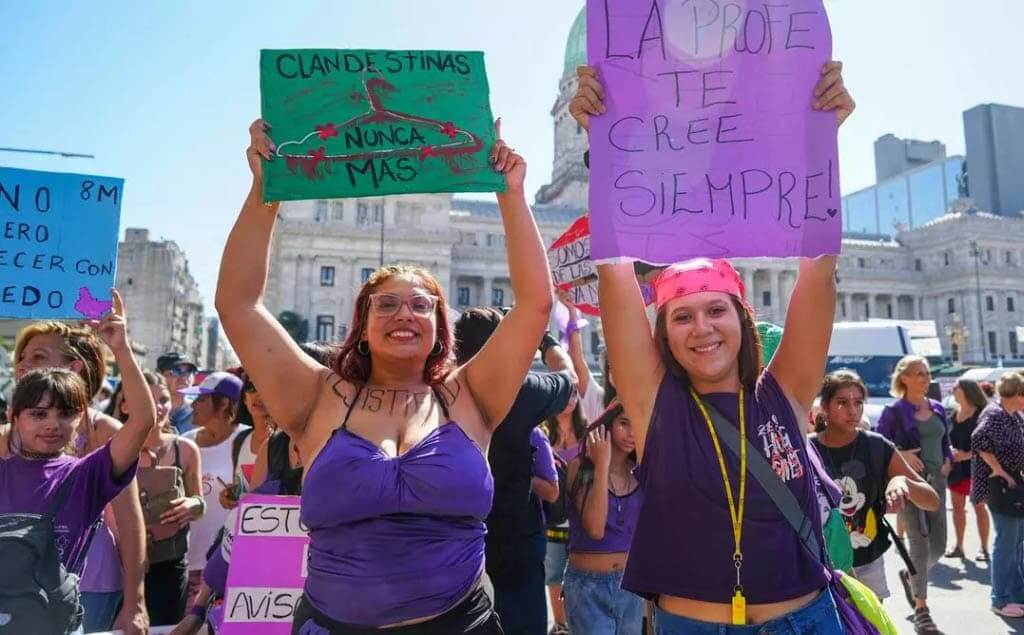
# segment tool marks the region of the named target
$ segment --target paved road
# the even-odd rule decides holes
[[[968,524],[965,544],[966,560],[944,558],[930,571],[929,604],[935,624],[948,635],[1000,635],[1014,633],[1024,633],[1024,619],[1005,619],[990,611],[990,575],[987,563],[977,562],[973,559],[979,549],[980,542],[971,509],[968,513]],[[884,606],[897,624],[901,634],[913,635],[914,630],[909,618],[912,612],[905,598],[897,573],[903,564],[895,548],[891,548],[885,557],[888,583],[892,596],[884,601]],[[949,545],[954,543],[952,522],[949,517]],[[890,515],[890,521],[895,527],[895,518]]]

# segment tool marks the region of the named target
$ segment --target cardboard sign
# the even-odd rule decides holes
[[[625,257],[666,264],[694,257],[814,256],[839,253],[841,230],[836,114],[812,109],[813,91],[831,54],[831,32],[822,0],[795,0],[777,5],[713,0],[587,0],[588,58],[603,82],[607,112],[590,120],[590,207],[595,261]]]
[[[505,191],[505,179],[489,164],[489,153],[495,141],[494,121],[489,104],[489,89],[482,52],[394,50],[262,50],[260,64],[262,112],[278,149],[273,161],[264,161],[264,199],[268,201],[369,196],[412,193]]]
[[[221,632],[227,635],[286,635],[290,633],[295,604],[301,598],[307,572],[306,566],[309,540],[306,528],[300,523],[300,497],[248,494],[239,503],[234,536],[231,543],[226,595],[223,605],[224,618]]]
[[[116,271],[120,209],[123,193],[123,180],[109,177],[0,168],[0,317],[34,319],[98,319],[111,308],[110,298]]]
[[[598,284],[595,267],[591,259],[589,218],[586,214],[576,219],[565,233],[554,241],[548,251],[548,257],[554,283],[560,290],[568,292],[570,300],[583,313],[596,316],[600,314],[598,298]]]
[[[575,220],[565,232],[553,242],[548,251],[548,258],[554,283],[557,288],[568,293],[570,301],[585,315],[600,316],[598,292],[598,282],[596,266],[591,257],[591,245],[589,215],[583,215]],[[650,284],[642,280],[638,271],[638,277],[645,304],[654,303],[654,292]]]

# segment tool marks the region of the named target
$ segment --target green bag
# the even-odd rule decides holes
[[[850,599],[864,618],[871,622],[878,630],[881,635],[898,635],[896,625],[884,609],[880,600],[872,590],[851,575],[836,573],[840,581],[848,594]]]
[[[853,549],[844,517],[838,509],[832,508],[823,529],[827,551],[834,567],[846,573],[852,573],[854,558]]]

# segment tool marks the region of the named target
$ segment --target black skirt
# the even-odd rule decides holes
[[[296,606],[293,620],[292,635],[488,635],[503,635],[499,620],[493,608],[491,599],[482,587],[472,593],[459,604],[443,614],[424,622],[409,625],[383,629],[345,624],[334,620],[319,611],[303,596]]]

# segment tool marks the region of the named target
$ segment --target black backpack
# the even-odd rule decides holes
[[[559,492],[558,499],[552,503],[544,502],[543,507],[547,528],[553,528],[557,527],[568,521],[569,499],[567,475],[568,471],[568,463],[561,457],[557,453],[553,453],[554,461],[558,478]]]
[[[63,481],[47,511],[43,514],[13,513],[0,514],[0,560],[4,572],[0,579],[0,635],[64,635],[78,628],[83,615],[80,599],[78,575],[91,539],[90,534],[76,560],[68,571],[62,563],[55,540],[54,517],[70,491],[75,478],[69,477]]]

